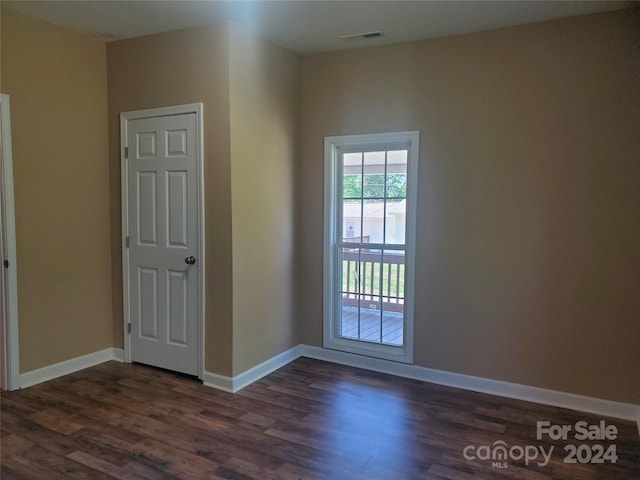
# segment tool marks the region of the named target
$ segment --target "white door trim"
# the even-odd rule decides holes
[[[4,339],[4,352],[5,384],[1,387],[10,390],[15,390],[21,387],[20,382],[18,325],[17,266],[13,177],[10,114],[10,96],[5,94],[0,94],[0,116],[2,135],[2,186],[5,215],[0,230],[0,235],[4,229],[4,248],[9,265],[8,270],[1,266],[6,282],[2,282],[4,289],[4,297],[3,308],[5,309],[3,317]]]
[[[129,235],[128,226],[128,160],[125,154],[128,140],[127,129],[129,120],[195,113],[197,125],[197,180],[198,190],[197,194],[198,202],[198,245],[199,281],[198,296],[199,300],[197,320],[200,339],[198,343],[198,377],[202,379],[204,371],[204,354],[205,280],[205,241],[204,234],[205,230],[204,203],[204,169],[203,154],[204,150],[203,133],[203,104],[199,103],[126,112],[120,113],[121,163],[122,244],[124,334],[124,361],[131,364],[131,337],[126,330],[130,322],[129,313],[130,308],[129,287],[129,250],[126,244],[126,240]]]

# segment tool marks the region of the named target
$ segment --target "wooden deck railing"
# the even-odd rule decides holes
[[[346,306],[397,312],[404,312],[404,304],[405,254],[385,253],[355,250],[343,250],[343,268],[342,305]]]
[[[344,237],[343,240],[344,243],[369,243],[370,239],[370,235],[366,235],[361,237],[360,236],[354,237]]]

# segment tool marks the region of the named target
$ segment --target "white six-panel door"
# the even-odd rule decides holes
[[[200,269],[199,248],[197,125],[196,113],[181,114],[128,120],[126,127],[128,154],[127,166],[128,272],[130,339],[130,360],[193,375],[199,375],[199,349],[200,335],[198,318]]]

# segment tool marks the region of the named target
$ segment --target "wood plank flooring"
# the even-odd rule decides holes
[[[1,393],[1,480],[24,479],[47,480],[70,479],[227,479],[232,480],[373,479],[396,480],[410,479],[443,480],[499,479],[558,480],[583,479],[640,480],[640,445],[636,423],[423,383],[304,358],[299,359],[234,395],[202,386],[195,380],[145,366],[110,362],[49,382],[19,391]],[[509,459],[502,469],[488,460],[468,459],[462,454],[465,446],[492,446],[500,440],[509,447],[533,445],[556,449],[545,467],[520,459]],[[618,429],[616,441],[536,440],[536,423],[539,419],[560,425],[572,425],[581,420],[593,425],[602,420]],[[565,444],[615,445],[618,457],[616,464],[563,463]]]

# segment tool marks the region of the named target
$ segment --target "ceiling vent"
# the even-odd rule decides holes
[[[342,40],[366,39],[378,38],[383,36],[383,33],[379,31],[372,31],[374,32],[369,32],[354,34],[345,35],[338,37]]]

